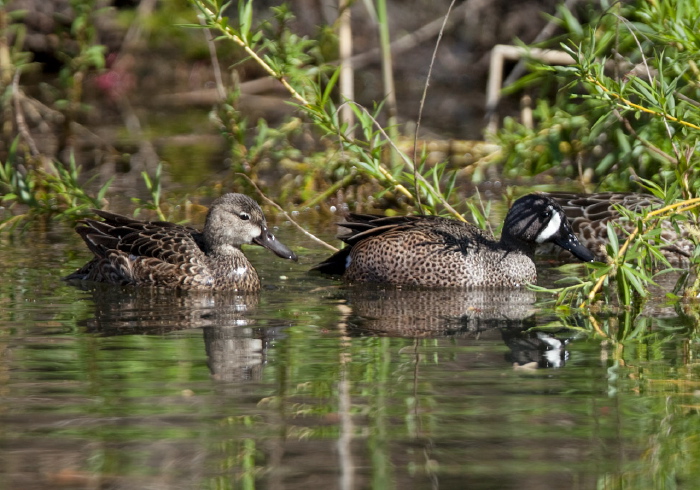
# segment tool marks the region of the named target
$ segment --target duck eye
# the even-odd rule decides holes
[[[242,212],[239,214],[239,218],[246,221],[250,219],[250,215],[244,212]]]

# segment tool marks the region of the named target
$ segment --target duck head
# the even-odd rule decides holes
[[[213,202],[208,213],[203,232],[205,241],[209,250],[225,254],[228,247],[240,248],[243,244],[256,244],[268,249],[280,257],[296,261],[298,256],[275,238],[273,233],[269,231],[263,211],[255,201],[246,195],[235,193],[228,193]]]
[[[511,240],[524,242],[529,244],[533,247],[539,244],[551,242],[567,250],[579,259],[585,262],[592,262],[595,257],[593,253],[580,243],[573,231],[568,219],[563,210],[554,200],[543,194],[534,193],[523,196],[514,202],[506,217],[503,228],[503,235]]]

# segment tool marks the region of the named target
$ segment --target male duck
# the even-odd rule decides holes
[[[583,261],[590,262],[595,256],[577,240],[561,207],[554,200],[536,193],[524,196],[514,202],[506,217],[500,240],[496,240],[491,234],[470,224],[434,216],[387,217],[351,214],[341,226],[349,228],[352,232],[340,237],[348,246],[314,268],[323,273],[341,275],[347,282],[373,282],[434,287],[517,287],[536,282],[537,275],[533,258],[537,244],[552,242],[568,250]]]
[[[608,243],[607,222],[617,223],[618,238],[621,242],[627,239],[627,235],[637,227],[636,223],[623,217],[618,210],[618,206],[637,212],[656,209],[664,205],[664,201],[652,195],[637,193],[615,193],[611,192],[588,194],[581,194],[562,192],[547,193],[547,195],[556,201],[563,209],[570,221],[574,232],[579,238],[582,244],[592,251],[596,256],[596,260],[605,262],[607,257],[605,247]],[[660,249],[670,264],[677,266],[686,266],[695,248],[689,232],[682,222],[676,227],[672,221],[666,220],[661,222]],[[548,245],[539,248],[538,253],[556,254],[563,258],[570,255],[565,251]]]
[[[260,287],[259,276],[240,248],[244,244],[256,244],[267,248],[282,258],[296,260],[296,255],[284,245],[268,230],[262,210],[254,200],[242,194],[229,193],[214,201],[209,211],[202,231],[193,228],[162,221],[148,222],[99,210],[93,211],[105,221],[84,219],[76,229],[95,256],[90,262],[65,278],[126,285],[155,286],[184,289],[257,291]]]

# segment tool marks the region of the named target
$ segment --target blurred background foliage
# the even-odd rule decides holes
[[[237,45],[222,41],[216,42],[214,55],[203,31],[182,26],[199,23],[193,3],[185,0],[167,2],[115,0],[1,0],[0,5],[0,98],[3,122],[0,143],[0,162],[9,163],[12,143],[20,135],[12,166],[22,172],[45,167],[48,160],[66,166],[72,157],[83,170],[83,181],[95,175],[93,192],[115,175],[108,198],[128,190],[147,198],[147,188],[140,178],[143,170],[153,174],[159,162],[164,161],[167,194],[207,194],[206,187],[232,186],[232,172],[249,172],[263,188],[298,204],[309,202],[319,191],[341,180],[352,195],[358,185],[366,187],[356,197],[371,197],[386,190],[359,171],[347,171],[334,141],[323,140],[314,124],[288,104],[287,93]],[[528,43],[547,22],[541,12],[555,12],[556,1],[529,1],[515,7],[503,1],[482,5],[474,2],[452,12],[432,74],[430,92],[423,114],[420,137],[430,141],[465,141],[482,139],[484,82],[488,69],[488,52],[495,43],[509,43],[518,37]],[[251,2],[248,30],[257,36],[267,60],[274,66],[285,66],[285,74],[311,93],[327,81],[318,76],[331,73],[338,58],[338,6],[299,0],[284,4]],[[379,55],[379,29],[375,11],[369,3],[351,3],[354,53],[364,58],[355,61],[355,101],[373,111],[385,100]],[[415,123],[437,31],[393,56],[400,134],[410,135]],[[450,2],[428,3],[420,0],[387,4],[391,40],[411,38],[417,30],[437,20],[441,22]],[[460,169],[483,153],[470,157],[470,148],[453,152],[449,143],[429,153],[430,164],[448,161]],[[237,2],[232,2],[225,12],[232,24],[240,22]],[[513,102],[506,100],[503,105],[507,114]],[[378,111],[381,124],[386,122],[385,112]],[[336,193],[330,199],[344,199]]]
[[[700,117],[698,74],[700,1],[685,1],[616,3],[598,13],[589,24],[583,25],[568,11],[561,16],[561,24],[567,33],[548,40],[541,46],[567,50],[577,63],[569,67],[532,65],[530,72],[508,88],[510,92],[527,91],[532,92],[534,125],[528,126],[509,116],[495,136],[502,148],[505,175],[515,177],[548,173],[554,176],[575,179],[586,189],[631,190],[640,178],[649,179],[662,186],[681,183],[686,196],[697,193],[697,151]]]
[[[453,7],[444,28],[440,28],[450,2],[350,2],[355,93],[355,135],[339,116],[338,59],[341,5],[316,5],[313,0],[298,0],[282,4],[262,2],[83,0],[1,0],[0,5],[0,101],[3,118],[0,151],[4,204],[15,207],[2,218],[12,219],[36,203],[18,185],[47,188],[40,180],[74,174],[63,192],[82,195],[70,186],[85,187],[86,201],[76,203],[50,194],[41,214],[72,218],[97,197],[123,207],[125,194],[167,218],[169,202],[218,195],[224,188],[254,192],[241,173],[290,209],[339,207],[413,209],[419,196],[425,212],[471,215],[484,224],[482,200],[520,195],[509,186],[581,190],[637,190],[644,178],[676,197],[690,198],[695,192],[698,124],[698,24],[700,0],[614,3],[599,1],[466,2]],[[524,59],[507,61],[505,86],[497,105],[489,107],[484,97],[491,50],[497,44],[523,45]],[[553,49],[571,57],[567,64],[547,65],[529,58],[530,47]],[[389,88],[383,84],[382,66],[388,66],[396,80]],[[394,41],[392,58],[381,55],[381,46]],[[156,196],[149,178],[157,174],[162,185]],[[496,120],[496,131],[487,130],[487,120]],[[392,36],[382,38],[382,21]],[[215,13],[207,19],[202,7]]]

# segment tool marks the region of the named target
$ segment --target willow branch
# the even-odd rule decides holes
[[[650,212],[642,218],[642,225],[646,224],[654,218],[668,215],[672,213],[677,214],[685,212],[700,206],[700,197],[671,204]],[[598,293],[604,282],[608,278],[610,274],[604,274],[598,280],[593,288],[588,295],[588,298],[581,303],[580,307],[582,308],[593,301],[594,297]],[[639,233],[640,228],[636,227],[630,234],[618,251],[616,258],[619,261],[624,255],[634,239]]]
[[[339,249],[331,245],[307,231],[300,225],[280,206],[274,201],[266,196],[254,181],[248,176],[242,173],[237,173],[237,175],[241,176],[247,180],[256,190],[261,197],[268,203],[273,206],[289,220],[292,224],[309,238],[336,253]]]
[[[407,155],[399,149],[394,141],[390,139],[382,126],[378,122],[369,112],[366,108],[352,101],[348,101],[343,104],[353,103],[358,107],[370,118],[389,144],[404,161],[412,172],[414,168],[414,163],[409,159]],[[431,194],[439,200],[442,206],[446,209],[454,216],[462,222],[467,220],[449,204],[444,198],[421,174],[417,174],[418,179]],[[384,178],[395,186],[397,190],[409,198],[415,201],[415,197],[402,185],[380,164],[377,168]],[[341,105],[338,110],[343,106]]]
[[[632,102],[621,95],[612,91],[606,87],[597,79],[589,75],[586,75],[585,80],[599,87],[605,94],[618,100],[619,105],[624,108],[633,108],[646,113],[663,118],[666,120],[671,121],[700,131],[700,127],[694,124],[680,119],[665,113],[653,110]]]
[[[219,16],[197,1],[197,5],[209,23],[214,25],[221,31],[224,36],[237,44],[267,72],[272,77],[278,80],[292,96],[292,97],[305,106],[311,105],[307,100],[292,87],[282,74],[277,72],[256,53],[246,41],[239,36],[227,25],[222,24],[219,20]]]

